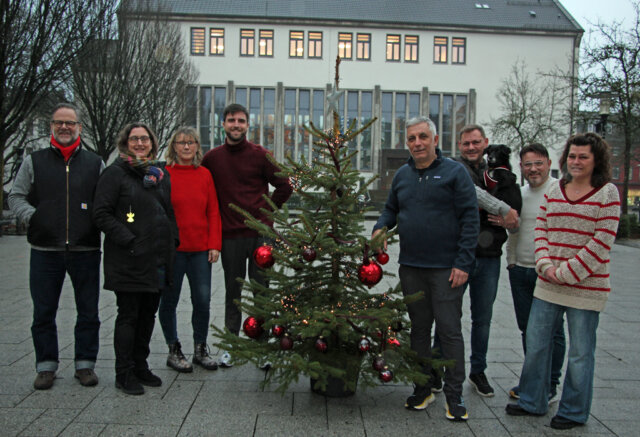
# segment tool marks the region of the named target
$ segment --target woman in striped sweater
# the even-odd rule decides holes
[[[599,136],[593,133],[573,135],[567,142],[560,161],[564,176],[558,183],[551,186],[540,209],[535,232],[537,282],[527,328],[527,351],[520,381],[520,398],[517,404],[508,404],[506,411],[512,415],[543,415],[547,413],[553,334],[566,313],[570,342],[568,365],[561,398],[557,413],[551,420],[551,428],[568,429],[585,423],[589,415],[592,397],[595,357],[596,335],[600,312],[604,309],[610,290],[609,269],[609,253],[614,241],[619,221],[620,203],[618,189],[611,183],[610,152],[608,144]]]

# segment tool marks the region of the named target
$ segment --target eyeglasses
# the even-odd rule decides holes
[[[150,142],[150,137],[148,136],[139,136],[141,137],[135,136],[132,136],[128,137],[128,142],[132,144],[135,144],[139,142],[137,141],[143,142],[141,143],[146,144]]]
[[[472,141],[462,142],[462,146],[467,147],[471,145],[477,146],[484,142],[481,140],[474,140]]]
[[[52,120],[51,122],[55,127],[59,128],[65,125],[72,128],[81,123],[77,121],[68,121],[56,120]]]
[[[528,169],[534,167],[540,167],[544,165],[544,162],[542,161],[536,161],[532,162],[526,162],[522,164],[523,167]]]
[[[195,144],[197,144],[197,142],[195,141],[176,141],[175,144],[180,147],[185,147],[183,146],[187,145],[190,147]]]

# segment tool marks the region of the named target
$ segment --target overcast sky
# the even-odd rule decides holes
[[[629,0],[560,0],[560,2],[571,14],[585,30],[585,39],[589,31],[593,26],[588,23],[597,24],[599,20],[605,23],[610,23],[615,20],[620,21],[624,20],[623,27],[632,27],[635,14],[634,10]]]

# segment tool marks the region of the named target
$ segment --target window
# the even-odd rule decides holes
[[[255,30],[251,29],[240,29],[240,56],[254,56],[255,44]]]
[[[259,30],[259,56],[266,57],[273,57],[273,42],[274,30]]]
[[[308,58],[322,58],[322,39],[323,35],[322,32],[314,32],[308,31]]]
[[[405,62],[418,62],[418,36],[412,35],[406,35],[405,38],[405,47],[404,45],[405,54],[404,58]]]
[[[466,60],[466,38],[457,38],[453,37],[452,40],[452,56],[451,58],[452,64],[465,64]]]
[[[361,60],[370,60],[370,54],[371,34],[364,34],[358,33],[357,36],[356,59]]]
[[[290,40],[289,57],[304,57],[304,31],[290,31]]]
[[[211,147],[211,132],[212,134],[211,126],[212,98],[212,91],[210,87],[200,87],[199,113],[200,127],[199,131],[200,137],[200,141],[203,151],[208,151]]]
[[[338,55],[341,59],[345,59],[352,60],[352,43],[353,33],[338,33]]]
[[[434,63],[447,63],[447,55],[448,37],[434,37]]]
[[[224,56],[224,29],[216,28],[210,28],[210,55]]]
[[[386,42],[386,60],[389,61],[400,62],[400,35],[396,35],[388,34]]]
[[[191,55],[205,55],[205,28],[191,28]]]

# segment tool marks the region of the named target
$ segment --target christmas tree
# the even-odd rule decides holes
[[[271,362],[264,384],[275,382],[279,384],[278,390],[283,391],[301,375],[310,376],[314,390],[324,391],[328,381],[341,380],[346,392],[354,392],[357,384],[371,386],[381,382],[400,381],[425,383],[428,378],[421,372],[417,357],[410,348],[405,301],[398,286],[385,291],[371,290],[381,280],[388,255],[382,251],[383,238],[392,236],[385,232],[370,241],[364,228],[364,212],[359,202],[375,178],[361,183],[361,175],[352,165],[352,159],[357,152],[349,152],[348,143],[373,123],[375,119],[355,131],[355,120],[341,133],[337,107],[340,58],[336,62],[335,88],[328,99],[333,111],[333,129],[321,131],[311,124],[306,128],[316,139],[316,157],[311,164],[303,158],[299,163],[288,157],[286,164],[277,164],[281,169],[281,175],[288,177],[300,200],[300,211],[292,217],[286,204],[280,209],[270,202],[272,211],[266,212],[274,222],[273,228],[263,224],[241,209],[235,208],[245,216],[247,225],[275,242],[257,249],[253,257],[264,270],[269,282],[268,289],[253,281],[244,281],[244,287],[252,292],[253,297],[244,297],[240,307],[248,316],[242,325],[246,338],[216,329],[220,347],[230,351],[236,365],[249,361],[259,365]]]

